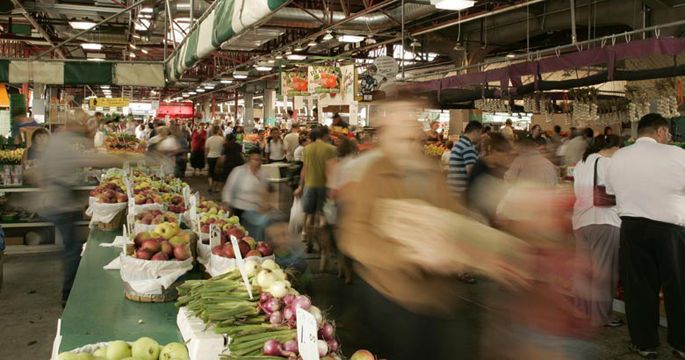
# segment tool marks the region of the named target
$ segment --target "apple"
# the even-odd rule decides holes
[[[160,242],[154,239],[149,239],[151,240],[147,240],[142,243],[140,249],[143,250],[147,251],[153,254],[159,252],[161,248],[161,246]]]
[[[202,224],[200,229],[202,233],[209,233],[209,229],[210,225],[206,223],[204,224]]]
[[[152,256],[151,260],[156,261],[165,261],[169,260],[169,259],[168,255],[161,251],[159,252],[158,252]]]
[[[245,257],[262,257],[262,255],[259,251],[255,250],[250,250],[246,255]]]
[[[109,360],[118,360],[123,359],[127,357],[132,357],[132,351],[131,347],[126,341],[117,340],[109,343],[108,347],[107,345],[106,358]]]
[[[134,243],[138,248],[144,241],[149,240],[152,238],[151,234],[148,232],[141,232],[136,235],[134,239]]]
[[[222,256],[224,256],[223,250],[223,246],[221,245],[216,245],[218,246],[214,246],[211,251],[213,255]]]
[[[140,249],[135,252],[135,257],[139,259],[146,260],[150,260],[152,256],[153,253],[150,252],[142,249]]]
[[[239,217],[237,216],[231,216],[228,220],[229,223],[235,225],[239,223]]]
[[[99,358],[97,357],[106,358],[107,349],[106,347],[102,347],[102,348],[96,350],[93,354],[94,357]]]
[[[271,248],[267,243],[263,242],[258,242],[256,246],[256,250],[260,252],[262,255],[263,256],[268,256],[272,255],[273,252]]]
[[[222,231],[224,232],[228,232],[233,226],[233,225],[229,223],[222,225]]]
[[[370,352],[367,350],[358,350],[351,356],[350,360],[375,360],[375,356]]]
[[[176,246],[189,243],[189,241],[186,241],[181,235],[177,235],[169,239],[169,243],[173,246]]]
[[[162,348],[159,356],[159,360],[188,360],[190,359],[188,351],[185,345],[177,342],[173,342],[168,344]]]
[[[244,241],[249,245],[251,249],[255,249],[257,243],[255,239],[249,236],[246,236],[241,239]]]
[[[176,260],[182,261],[187,259],[191,257],[191,253],[190,248],[188,244],[183,244],[174,247],[174,256]]]
[[[231,244],[232,243],[227,243],[223,245],[223,256],[229,258],[235,258],[235,255],[234,250]]]
[[[246,257],[247,253],[251,250],[250,246],[247,242],[240,240],[238,241],[238,245],[242,257]]]
[[[169,257],[170,256],[173,254],[173,245],[168,241],[162,241],[161,244],[161,249],[160,251]]]
[[[116,198],[117,202],[121,203],[129,201],[127,195],[122,193],[118,193],[116,196]]]
[[[158,360],[159,355],[160,351],[160,346],[157,341],[148,337],[142,337],[134,342],[131,348],[131,355],[135,358],[141,360]]]
[[[230,229],[229,228],[228,235],[236,237],[237,239],[241,239],[244,235],[244,232],[240,229],[236,227],[234,227]]]

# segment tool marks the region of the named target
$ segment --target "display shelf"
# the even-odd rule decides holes
[[[50,227],[54,226],[54,224],[50,222],[18,222],[14,223],[0,223],[0,224],[4,229],[17,228],[39,227]]]
[[[55,244],[46,244],[42,245],[10,245],[6,246],[5,253],[7,255],[18,255],[41,254],[48,253],[59,252],[63,250],[63,245]]]
[[[11,193],[16,193],[37,192],[41,192],[45,190],[39,187],[25,186],[10,186],[8,187],[0,186],[0,192]],[[73,188],[74,190],[81,191],[89,191],[95,189],[96,185],[81,185]]]

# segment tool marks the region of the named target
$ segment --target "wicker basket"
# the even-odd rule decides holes
[[[126,299],[137,302],[155,303],[172,302],[176,300],[178,296],[177,287],[180,283],[179,281],[174,282],[171,286],[163,291],[162,294],[144,294],[138,293],[133,290],[128,283],[124,281],[123,283],[124,287],[124,294]]]
[[[97,228],[102,231],[110,231],[121,230],[122,226],[124,223],[126,218],[127,210],[123,210],[117,214],[109,223],[99,223],[101,222],[96,223]]]

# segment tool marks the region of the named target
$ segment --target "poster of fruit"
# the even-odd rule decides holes
[[[281,72],[281,94],[289,97],[296,96],[310,96],[308,85],[307,68],[297,68],[295,71]]]
[[[341,83],[341,71],[339,67],[331,66],[311,66],[308,68],[309,92],[313,94],[320,94],[325,93],[332,94],[336,94],[340,93]]]

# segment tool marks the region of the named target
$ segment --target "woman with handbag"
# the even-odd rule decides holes
[[[574,190],[576,198],[573,216],[573,227],[576,240],[576,274],[574,286],[579,307],[585,312],[593,325],[613,327],[621,326],[623,321],[612,319],[612,307],[614,295],[619,278],[619,250],[621,221],[615,207],[615,198],[605,192],[605,179],[612,155],[620,148],[621,140],[617,135],[601,135],[595,138],[593,145],[586,150],[582,160],[576,164],[574,172]]]

